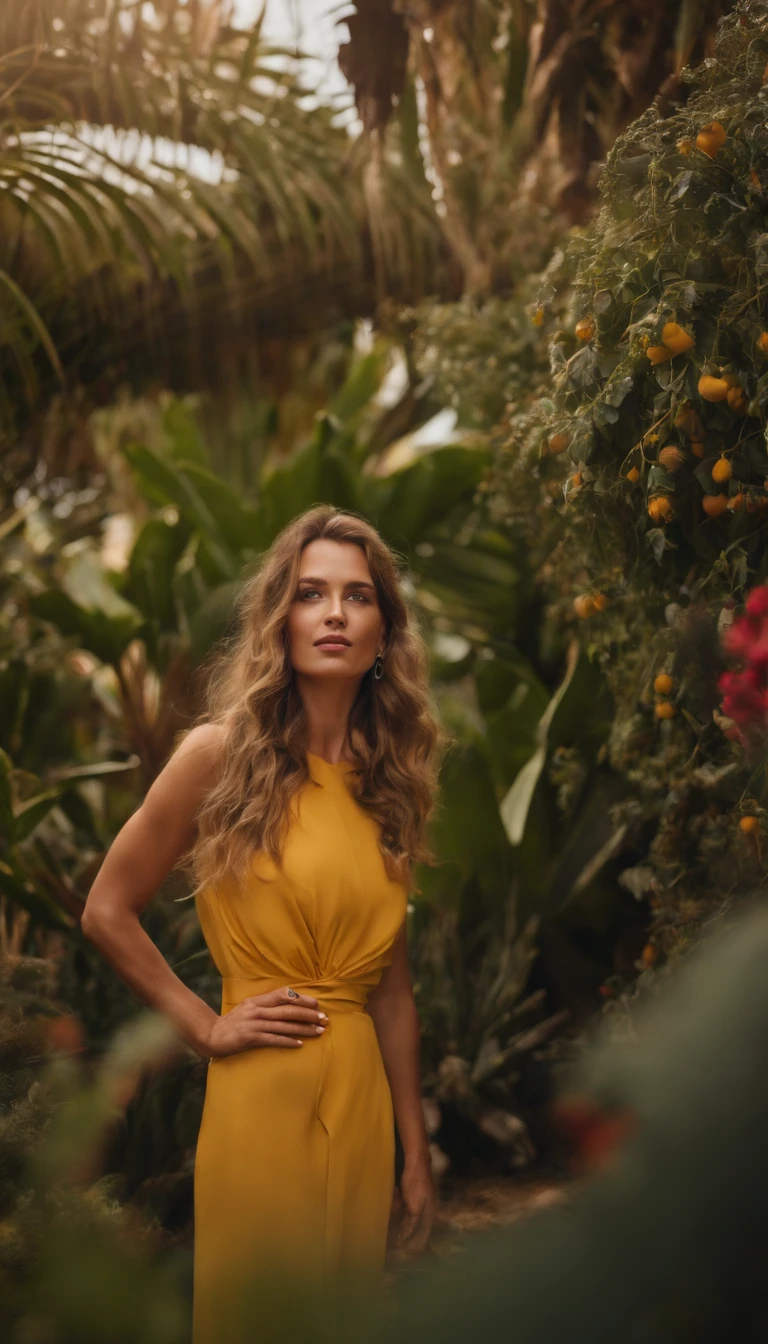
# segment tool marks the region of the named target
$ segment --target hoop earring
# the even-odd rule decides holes
[[[373,670],[373,675],[374,679],[379,680],[383,677],[383,662],[381,656],[377,654]]]

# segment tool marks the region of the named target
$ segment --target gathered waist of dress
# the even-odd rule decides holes
[[[285,977],[249,978],[224,976],[222,980],[222,1011],[226,1008],[231,1009],[248,997],[264,994],[285,986],[290,987],[298,993],[315,998],[321,1008],[330,1005],[334,1011],[363,1012],[371,988],[369,984],[352,981],[343,978],[312,981],[293,980]]]

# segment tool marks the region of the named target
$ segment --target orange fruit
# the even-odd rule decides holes
[[[658,457],[659,464],[667,470],[674,473],[684,466],[685,460],[683,452],[674,445],[670,445],[661,450]]]
[[[674,508],[668,496],[664,495],[659,495],[652,498],[648,503],[648,513],[654,522],[658,523],[671,521],[674,516]]]
[[[662,329],[662,342],[675,356],[682,353],[694,346],[694,338],[683,328],[675,322],[667,322]]]
[[[575,333],[578,339],[584,341],[589,341],[595,335],[595,325],[592,318],[584,318],[577,322],[575,328]]]
[[[655,679],[653,685],[654,691],[660,694],[667,695],[671,693],[674,687],[674,680],[669,674],[661,673]]]
[[[578,471],[570,477],[570,483],[573,489],[579,488],[583,482],[583,476],[580,470]]]
[[[78,1018],[71,1014],[63,1014],[47,1020],[45,1026],[45,1038],[48,1049],[73,1054],[80,1052],[86,1047],[85,1034],[82,1024]]]
[[[657,718],[664,720],[669,719],[675,716],[675,707],[669,700],[661,700],[656,702],[655,707],[655,714]]]
[[[594,594],[592,598],[593,603],[596,610],[601,611],[605,610],[608,604],[608,598],[601,592]]]
[[[714,465],[712,469],[712,477],[715,482],[719,484],[726,482],[731,478],[733,471],[730,461],[725,456],[721,456],[719,460]]]
[[[757,340],[757,345],[761,352],[768,354],[768,331],[762,331]]]
[[[640,479],[640,473],[638,469],[633,466],[626,474],[629,481],[634,484]]]
[[[692,139],[685,137],[676,142],[676,147],[679,153],[687,157],[691,154],[693,145]]]
[[[698,382],[698,390],[700,395],[706,400],[713,402],[718,402],[726,399],[729,387],[727,379],[715,377],[711,375],[702,375]]]
[[[706,514],[710,517],[716,517],[728,509],[728,499],[726,495],[721,493],[716,495],[704,495],[702,498],[702,506]]]
[[[702,127],[696,138],[696,147],[709,156],[713,158],[725,142],[727,138],[727,134],[721,123],[714,121]]]
[[[739,826],[744,834],[752,834],[759,829],[759,821],[757,817],[753,815],[745,815],[740,818],[739,822]]]
[[[700,418],[695,407],[687,404],[679,408],[674,421],[674,425],[687,437],[700,437],[702,428]]]
[[[673,355],[673,351],[663,344],[648,347],[645,352],[652,365],[659,365],[672,359]]]
[[[656,947],[650,941],[644,948],[641,957],[642,966],[646,968],[653,966],[657,960],[658,954]]]
[[[592,598],[587,595],[580,595],[574,599],[574,609],[577,615],[581,619],[587,619],[595,613],[596,608]]]
[[[730,498],[728,502],[728,508],[733,511],[742,511],[745,507],[745,497],[743,493],[739,492]]]
[[[703,458],[705,454],[705,452],[703,441],[692,438],[689,442],[689,448],[696,457]]]
[[[726,401],[729,407],[736,414],[746,415],[748,410],[748,403],[742,388],[738,386],[732,386],[728,390]]]
[[[551,454],[556,455],[561,453],[567,449],[569,442],[568,436],[561,432],[557,432],[548,438],[548,450]]]

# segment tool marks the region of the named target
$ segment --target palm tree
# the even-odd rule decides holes
[[[594,165],[602,159],[619,132],[657,99],[662,111],[686,93],[681,70],[711,53],[716,20],[733,6],[729,0],[648,0],[641,6],[630,0],[365,0],[348,19],[350,41],[340,51],[340,67],[354,86],[364,136],[376,146],[392,116],[400,130],[413,119],[414,89],[420,94],[422,141],[427,140],[425,158],[446,235],[463,271],[465,289],[472,294],[506,288],[512,276],[541,268],[553,241],[553,210],[561,226],[585,221],[595,205]]]
[[[287,55],[265,46],[259,20],[248,29],[235,26],[227,0],[21,0],[0,18],[0,411],[6,424],[48,395],[56,383],[155,377],[173,383],[211,383],[219,370],[252,349],[260,334],[318,329],[333,313],[370,311],[375,298],[361,179],[365,164],[349,162],[350,142],[333,106],[307,106],[308,91]],[[388,258],[408,287],[407,271],[430,266],[438,235],[429,214],[412,191],[400,193],[400,250]],[[403,212],[423,224],[412,247]]]

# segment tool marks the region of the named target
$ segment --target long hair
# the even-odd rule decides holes
[[[297,591],[302,548],[319,537],[355,544],[365,553],[385,624],[385,675],[376,682],[370,669],[363,676],[349,716],[347,736],[354,760],[348,779],[359,804],[378,822],[380,846],[388,876],[413,889],[413,863],[436,861],[425,839],[426,824],[434,807],[439,759],[448,740],[435,714],[428,678],[428,650],[405,601],[396,557],[370,523],[354,514],[321,504],[298,516],[280,532],[263,558],[256,575],[244,583],[236,601],[234,633],[216,646],[207,670],[204,710],[197,721],[216,724],[222,728],[218,779],[198,810],[196,839],[179,864],[190,869],[198,892],[227,876],[243,881],[254,852],[265,850],[279,867],[293,797],[308,780],[306,716],[290,662],[286,623]]]

